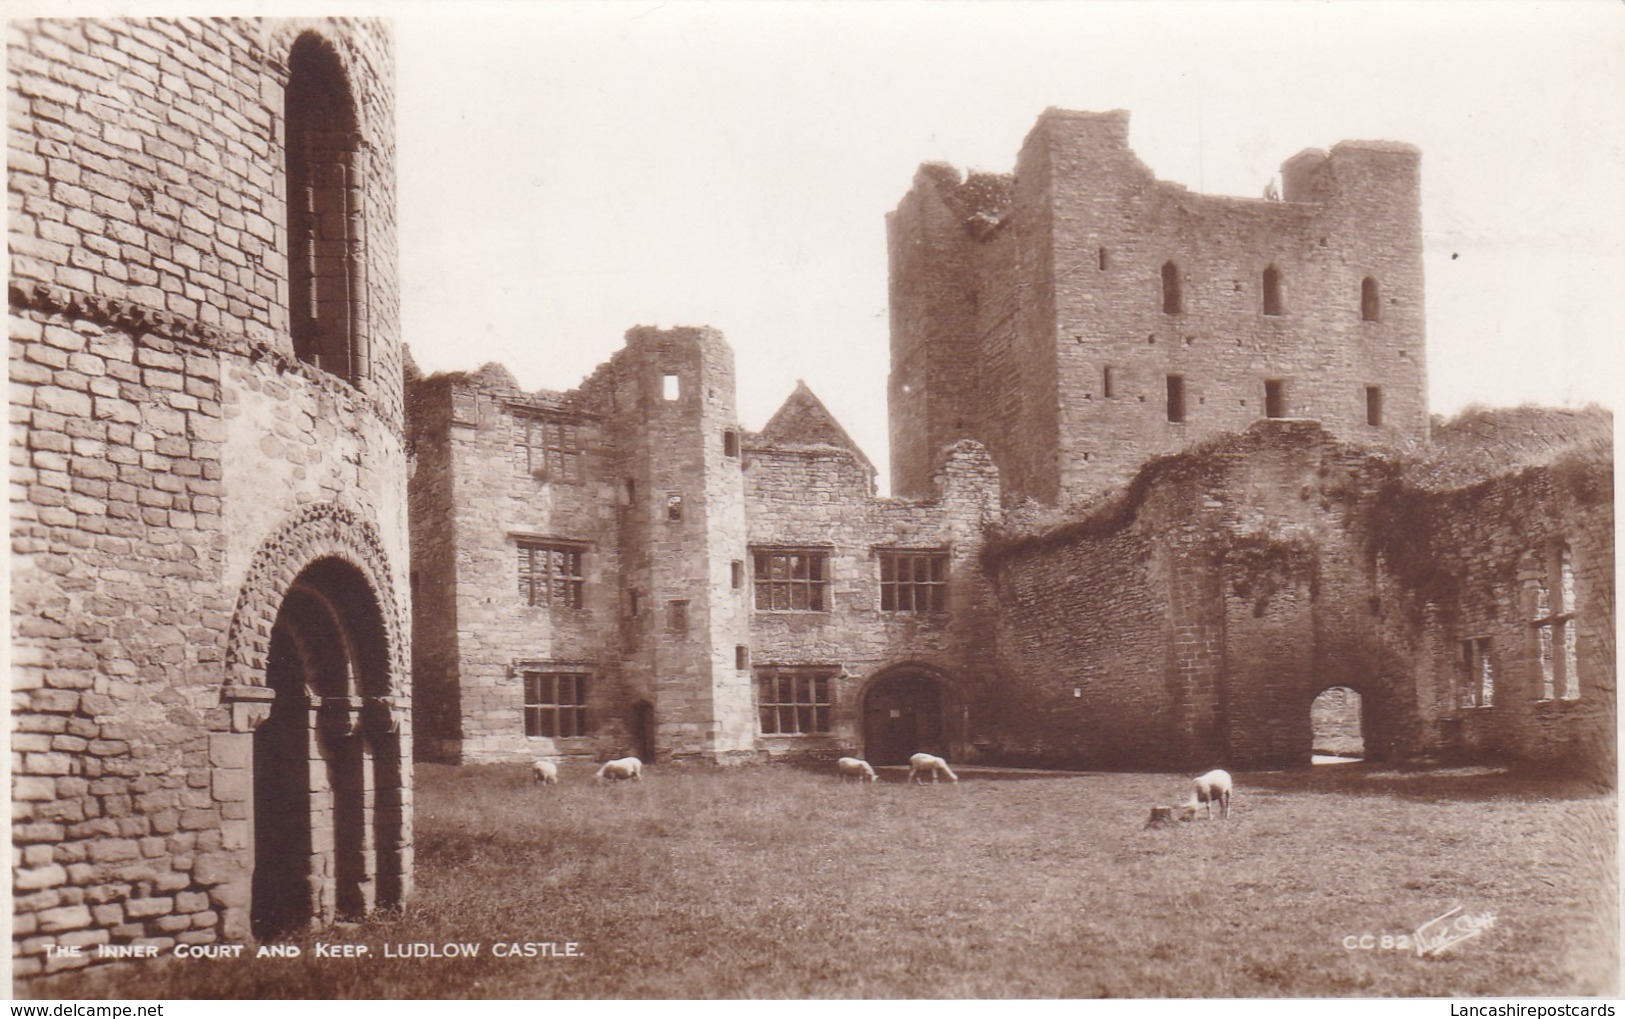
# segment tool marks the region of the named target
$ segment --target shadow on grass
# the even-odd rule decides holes
[[[1582,800],[1609,793],[1609,785],[1566,771],[1531,766],[1392,764],[1364,762],[1309,766],[1277,771],[1239,774],[1238,784],[1281,792],[1333,793],[1340,795],[1390,796],[1415,802],[1534,801]]]

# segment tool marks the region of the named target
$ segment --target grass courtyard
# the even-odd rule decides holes
[[[417,767],[417,895],[403,912],[303,935],[298,958],[151,961],[60,977],[20,990],[31,996],[122,997],[556,998],[573,997],[1087,997],[1593,995],[1617,992],[1616,796],[1561,777],[1471,767],[1423,773],[1362,764],[1238,775],[1232,818],[1145,828],[1149,806],[1184,798],[1178,775],[1104,774],[1020,778],[971,772],[956,786],[906,787],[896,772],[877,785],[842,784],[829,774],[782,766],[731,770],[651,768],[642,783],[594,784],[588,766],[565,765],[561,786],[536,787],[524,766]],[[1425,933],[1478,931],[1432,955],[1389,946],[1459,906]],[[367,946],[362,958],[316,958],[316,943]],[[444,945],[476,944],[478,956],[452,958]],[[384,957],[423,951],[429,945],[443,957]]]

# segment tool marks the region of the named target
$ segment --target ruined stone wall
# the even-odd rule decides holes
[[[863,752],[863,694],[876,678],[896,666],[924,666],[945,681],[952,710],[972,712],[968,728],[962,718],[950,736],[951,753],[962,754],[974,741],[992,693],[991,615],[980,559],[983,527],[998,505],[998,476],[984,450],[969,442],[953,449],[939,465],[928,501],[872,497],[866,466],[850,451],[833,447],[751,446],[745,450],[745,477],[750,549],[809,549],[828,554],[827,611],[751,609],[749,660],[754,669],[806,665],[827,667],[835,673],[832,730],[828,735],[763,735],[761,745],[774,756]],[[882,610],[879,549],[942,549],[949,555],[946,612],[904,612]]]
[[[578,410],[564,394],[522,392],[504,370],[490,367],[472,376],[436,377],[414,385],[413,409],[421,429],[419,475],[414,480],[415,567],[421,590],[438,592],[424,600],[417,629],[426,642],[413,668],[427,715],[436,719],[437,759],[468,761],[598,754],[602,719],[619,717],[617,644],[620,589],[614,482],[601,421]],[[526,735],[524,672],[586,674],[588,732],[577,737]],[[529,542],[575,549],[581,556],[581,604],[540,580],[535,602],[521,584],[520,547]],[[578,458],[565,473],[560,462],[546,463],[543,446],[527,447],[527,429],[532,421],[573,427]]]
[[[1370,444],[1427,435],[1417,152],[1406,145],[1355,142],[1297,156],[1283,167],[1285,202],[1204,196],[1156,179],[1128,148],[1128,114],[1049,110],[1028,135],[1004,204],[984,209],[968,199],[976,190],[942,168],[926,167],[890,221],[893,259],[894,333],[893,442],[928,449],[949,421],[966,423],[961,433],[987,442],[1012,494],[1050,503],[1071,501],[1128,481],[1145,460],[1269,416],[1314,418],[1343,438]],[[949,279],[972,290],[956,302],[933,306],[931,299]],[[918,487],[920,456],[904,457],[894,484]],[[1183,414],[1170,415],[1169,376],[1183,380]],[[1165,308],[1163,266],[1177,279],[1178,302]],[[931,407],[925,443],[914,437],[920,405]],[[1362,307],[1362,285],[1369,276],[1376,288],[1377,307]],[[1279,407],[1266,407],[1266,382],[1279,386]],[[1265,272],[1273,272],[1276,301],[1266,305]],[[900,375],[912,383],[907,401],[898,394]],[[947,373],[944,364],[975,375],[971,381]]]
[[[1606,507],[1612,479],[1604,458],[1586,457],[1449,492],[1429,492],[1409,484],[1404,466],[1337,441],[1312,422],[1268,422],[1149,465],[1124,494],[1094,506],[1085,519],[1031,535],[996,539],[991,553],[1008,687],[994,742],[999,757],[1071,765],[1211,767],[1306,763],[1312,748],[1312,704],[1327,689],[1345,688],[1359,695],[1365,756],[1391,759],[1453,754],[1548,761],[1601,772],[1613,767],[1612,517]],[[1559,587],[1556,549],[1569,549],[1578,694],[1543,693],[1535,621],[1559,610],[1534,607],[1537,586]],[[1462,708],[1463,640],[1487,637],[1495,676],[1494,705]]]
[[[1419,696],[1440,746],[1477,756],[1512,757],[1578,766],[1611,780],[1617,757],[1613,523],[1611,458],[1588,457],[1562,461],[1454,492],[1431,495],[1415,504],[1426,512],[1426,537],[1437,558],[1433,568],[1415,578],[1432,595]],[[1571,583],[1566,606],[1575,640],[1576,685],[1566,694],[1560,679],[1545,689],[1537,620],[1557,614],[1556,591],[1563,586],[1562,549],[1566,549]],[[1482,638],[1492,672],[1492,697],[1467,697],[1468,659],[1463,642]],[[1561,642],[1549,654],[1564,658]]]
[[[12,614],[16,974],[20,976],[95,962],[95,945],[168,945],[245,938],[249,925],[255,775],[251,735],[266,703],[265,644],[295,573],[323,557],[346,557],[368,579],[383,642],[379,689],[366,702],[379,735],[367,743],[379,780],[367,809],[388,824],[366,878],[368,903],[405,898],[410,887],[410,725],[396,709],[409,703],[404,671],[409,611],[394,250],[392,47],[376,23],[183,21],[9,22],[12,453]],[[287,49],[306,29],[334,39],[362,112],[360,132],[378,152],[365,183],[372,373],[355,386],[295,360],[288,326],[281,115]],[[46,947],[83,950],[46,957]]]
[[[459,757],[461,734],[461,665],[458,641],[456,492],[451,439],[456,377],[437,377],[410,381],[406,392],[407,420],[412,458],[409,485],[409,512],[413,606],[413,716],[417,750],[421,760],[454,761]]]

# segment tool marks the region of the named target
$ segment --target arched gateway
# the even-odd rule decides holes
[[[944,674],[933,668],[919,665],[900,665],[883,670],[868,683],[862,695],[864,756],[873,765],[906,764],[912,754],[922,751],[952,758],[962,742],[960,726],[956,724],[957,699]]]
[[[263,546],[251,567],[232,622],[229,650],[232,678],[223,697],[232,708],[232,731],[249,742],[223,742],[216,773],[246,767],[253,854],[248,893],[248,926],[255,937],[275,937],[310,922],[360,916],[377,907],[402,902],[409,890],[408,737],[401,732],[407,698],[397,695],[405,682],[403,630],[384,557],[371,525],[339,507],[311,506]]]

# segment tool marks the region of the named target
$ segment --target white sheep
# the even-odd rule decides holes
[[[595,779],[601,780],[608,779],[618,780],[631,779],[641,781],[642,762],[636,757],[627,757],[609,761],[602,765],[595,775]]]
[[[957,777],[943,758],[924,753],[916,753],[910,757],[910,767],[908,778],[909,783],[914,783],[917,773],[923,772],[931,772],[933,785],[937,782],[939,776],[945,776],[950,782],[957,783]]]
[[[559,780],[558,770],[556,764],[550,760],[536,759],[532,766],[532,771],[535,782],[545,785],[556,785]]]
[[[873,782],[878,781],[878,776],[868,762],[854,757],[840,757],[835,764],[843,782],[847,776],[854,776],[860,783],[864,781]]]
[[[1221,818],[1228,818],[1233,784],[1229,773],[1220,769],[1215,769],[1197,777],[1192,782],[1192,791],[1191,798],[1185,806],[1186,819],[1194,818],[1196,808],[1199,803],[1205,805],[1206,817],[1210,819],[1214,800],[1220,804]]]

